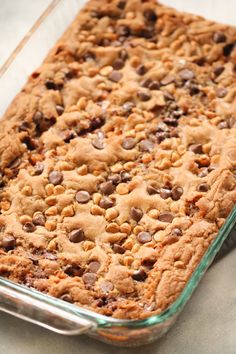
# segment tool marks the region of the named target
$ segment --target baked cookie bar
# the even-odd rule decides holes
[[[218,24],[200,17],[179,12],[152,1],[132,0],[91,0],[80,13],[37,70],[33,73],[24,87],[12,103],[1,121],[0,144],[0,275],[16,282],[105,315],[128,319],[144,318],[167,308],[179,295],[236,202],[236,131],[235,127],[236,115],[236,28]]]

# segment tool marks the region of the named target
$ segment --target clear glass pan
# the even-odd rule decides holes
[[[155,315],[143,320],[132,320],[127,321],[110,318],[51,297],[39,292],[11,282],[0,277],[0,310],[41,326],[58,333],[69,335],[74,335],[85,333],[103,341],[122,346],[128,346],[145,344],[157,339],[167,332],[174,322],[195,289],[207,268],[208,268],[233,227],[236,220],[236,207],[234,209],[207,251],[179,297],[168,309],[159,315]],[[0,117],[4,112],[9,104],[22,87],[28,77],[43,60],[49,50],[65,30],[85,2],[78,0],[54,0],[16,49],[5,65],[0,70]]]

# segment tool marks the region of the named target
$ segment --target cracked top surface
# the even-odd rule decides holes
[[[236,29],[225,25],[220,25],[197,16],[181,13],[151,1],[132,0],[124,1],[93,0],[88,3],[49,54],[40,68],[35,71],[8,109],[1,123],[0,142],[0,208],[0,275],[25,285],[108,316],[129,319],[143,318],[166,309],[178,296],[227,217],[236,201],[236,131],[235,127],[236,87],[235,65],[236,61]]]

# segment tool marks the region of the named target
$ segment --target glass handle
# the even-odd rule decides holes
[[[29,293],[30,290],[16,285],[8,281],[0,279],[0,309],[2,311],[11,314],[15,316],[48,329],[54,332],[66,335],[76,335],[87,332],[87,331],[95,328],[96,324],[89,320],[62,308],[63,305],[58,300],[58,304],[53,304],[54,299],[48,297],[48,301],[40,300],[40,293],[35,292]],[[2,283],[9,283],[10,286],[3,285]]]

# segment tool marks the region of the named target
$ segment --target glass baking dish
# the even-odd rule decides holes
[[[0,277],[0,310],[41,326],[58,333],[69,335],[76,335],[84,333],[103,341],[121,346],[136,346],[148,343],[161,337],[173,324],[198,284],[204,273],[211,263],[233,227],[236,220],[236,208],[234,208],[221,229],[219,233],[210,246],[182,292],[174,303],[169,308],[159,315],[155,315],[143,320],[119,320],[101,315],[17,284]],[[49,50],[63,33],[85,2],[78,0],[54,0],[35,24],[31,30],[21,42],[5,64],[0,70],[0,116],[4,113],[9,104],[22,87],[28,77],[43,60]]]

